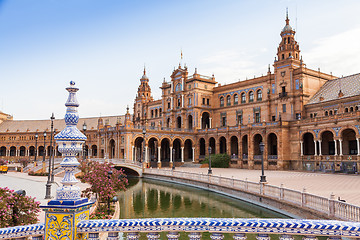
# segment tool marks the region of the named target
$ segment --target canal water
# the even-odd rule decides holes
[[[119,193],[120,215],[120,219],[133,218],[152,218],[195,217],[236,218],[289,218],[288,216],[260,207],[250,203],[232,198],[212,192],[200,189],[177,184],[147,179],[134,178],[130,178],[127,191]]]

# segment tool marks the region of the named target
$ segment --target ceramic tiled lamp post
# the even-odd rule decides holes
[[[93,203],[86,198],[81,198],[81,193],[80,188],[75,185],[79,182],[75,177],[74,170],[80,165],[76,158],[76,155],[82,151],[86,136],[79,131],[76,126],[79,119],[77,108],[79,105],[76,98],[76,93],[79,89],[75,87],[75,84],[72,80],[69,87],[65,89],[69,92],[69,96],[65,105],[67,108],[65,119],[66,127],[58,134],[54,137],[58,145],[59,152],[62,153],[63,159],[60,165],[65,171],[65,175],[61,182],[62,186],[57,189],[56,194],[56,199],[49,201],[47,205],[41,206],[44,210],[46,214],[45,221],[45,239],[68,239],[72,240],[76,239],[85,238],[85,236],[77,236],[75,225],[82,220],[89,219],[89,209]]]

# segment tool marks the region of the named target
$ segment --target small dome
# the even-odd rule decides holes
[[[292,31],[292,27],[288,24],[286,24],[282,31],[283,32],[288,31]]]
[[[148,77],[144,74],[141,79],[146,80],[148,80]]]

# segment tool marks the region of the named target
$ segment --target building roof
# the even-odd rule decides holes
[[[51,124],[51,119],[47,120],[9,120],[4,122],[0,124],[0,133],[9,132],[37,132],[35,131],[42,132],[46,130],[50,132]],[[98,125],[98,121],[99,117],[92,117],[88,118],[80,118],[77,126],[81,131],[85,122],[87,126],[87,130],[96,130]],[[124,124],[125,116],[123,115],[119,115],[117,116],[109,116],[101,117],[103,120],[103,124],[106,125],[115,126],[117,123]],[[64,119],[54,119],[54,129],[60,131],[66,127]]]
[[[339,99],[344,98],[360,95],[360,73],[352,75],[327,81],[313,97],[309,100],[308,104],[313,104],[317,103],[330,101]]]

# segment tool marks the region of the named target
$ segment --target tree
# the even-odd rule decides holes
[[[113,169],[110,163],[89,162],[83,161],[81,164],[80,168],[84,174],[82,180],[90,184],[91,186],[83,191],[83,196],[87,197],[89,198],[91,194],[96,194],[96,195],[100,202],[106,202],[109,198],[111,199],[115,196],[118,191],[126,190],[126,188],[128,181],[125,175],[122,170]],[[108,174],[109,171],[113,171],[111,175]]]
[[[7,188],[0,188],[0,228],[10,227],[15,226],[22,225],[35,224],[38,220],[37,215],[40,211],[40,202],[35,201],[35,199],[16,192]]]

